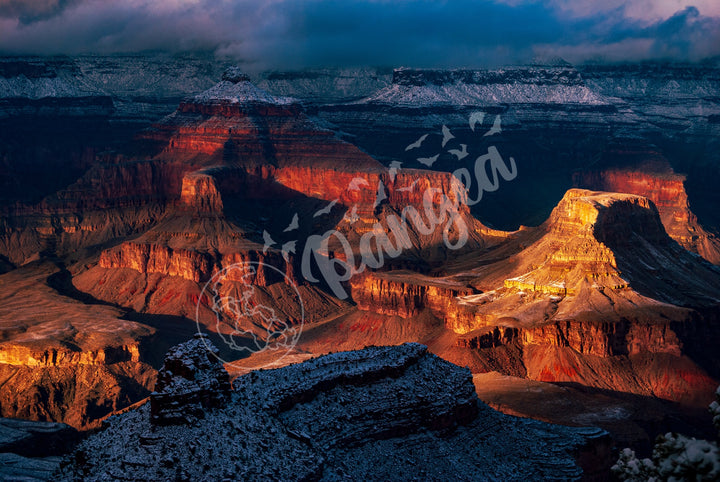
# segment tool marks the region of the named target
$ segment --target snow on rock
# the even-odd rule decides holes
[[[156,424],[189,423],[204,415],[204,410],[223,405],[230,391],[230,377],[217,356],[218,351],[204,335],[197,333],[192,340],[174,347],[167,353],[163,367],[158,374],[158,380],[154,392],[150,395],[151,407],[151,421]]]
[[[571,67],[524,67],[493,70],[421,70],[402,68],[394,70],[393,84],[364,99],[359,103],[406,105],[450,105],[454,106],[539,103],[550,104],[577,104],[602,105],[610,103],[608,99],[588,89],[577,71]]]
[[[255,83],[259,87],[276,95],[288,96],[300,99],[307,104],[332,104],[355,101],[371,95],[377,91],[390,85],[392,78],[392,69],[356,68],[344,68],[342,69],[314,69],[298,71],[274,71],[265,73],[258,77]]]
[[[0,418],[0,480],[20,480],[24,481],[47,480],[51,478],[53,471],[57,470],[61,459],[57,455],[69,452],[72,446],[79,438],[78,432],[64,423],[44,422],[5,418]]]
[[[477,399],[470,372],[428,353],[424,345],[410,343],[392,347],[372,347],[357,351],[332,354],[274,370],[254,371],[237,379],[225,404],[178,424],[152,424],[150,407],[146,406],[108,419],[104,429],[86,439],[64,463],[57,480],[224,480],[349,480],[476,479],[519,480],[529,478],[579,478],[583,472],[576,460],[584,460],[586,469],[599,467],[605,459],[596,455],[610,452],[607,433],[598,429],[564,427],[508,416],[492,410]],[[197,338],[170,351],[160,387],[183,387],[188,383],[217,378],[218,369],[208,361],[207,340]],[[595,463],[586,464],[595,453]]]
[[[226,70],[222,77],[222,81],[209,89],[197,95],[193,99],[194,102],[203,104],[224,103],[236,104],[257,103],[283,105],[287,105],[298,102],[293,98],[274,96],[251,83],[249,77],[236,67],[231,67]]]

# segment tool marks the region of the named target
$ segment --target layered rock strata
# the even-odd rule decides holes
[[[633,195],[570,190],[553,212],[549,220],[538,229],[517,233],[508,243],[529,242],[527,246],[499,262],[492,250],[453,265],[453,275],[435,278],[398,272],[368,274],[351,285],[360,309],[412,319],[426,309],[458,335],[457,346],[485,352],[493,359],[493,350],[503,347],[517,347],[528,377],[545,381],[573,381],[603,388],[625,391],[699,403],[718,375],[715,363],[703,354],[720,335],[716,327],[720,272],[713,266],[683,249],[666,234],[654,204],[649,199]],[[445,295],[433,302],[432,294],[441,287],[456,293],[449,302]],[[508,370],[515,374],[515,364],[509,363]]]

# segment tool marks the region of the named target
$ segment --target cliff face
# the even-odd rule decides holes
[[[47,283],[59,283],[61,272],[47,264],[15,270],[2,276],[0,294],[3,306],[0,312],[0,382],[3,388],[0,398],[0,414],[4,417],[16,417],[34,420],[63,422],[81,429],[97,427],[105,416],[146,396],[154,383],[155,371],[141,358],[142,346],[155,331],[150,327],[121,319],[122,314],[118,309],[102,306],[89,306],[66,297],[50,287]]]
[[[212,271],[212,261],[207,255],[191,250],[174,250],[166,246],[150,244],[141,244],[126,242],[121,245],[119,249],[112,251],[106,251],[102,253],[99,262],[100,267],[109,269],[126,268],[133,269],[141,273],[160,273],[170,276],[176,276],[196,282],[207,281]]]
[[[630,193],[645,196],[657,206],[663,225],[668,235],[686,249],[698,254],[714,264],[720,264],[720,241],[712,234],[704,230],[690,209],[688,198],[684,185],[687,177],[675,173],[666,162],[658,162],[654,164],[642,166],[636,169],[630,168],[611,168],[603,170],[578,173],[575,177],[576,184],[586,188],[606,191]]]
[[[517,233],[508,243],[528,244],[514,254],[502,257],[503,246],[458,262],[446,277],[428,278],[403,272],[371,273],[352,283],[354,299],[362,310],[411,318],[426,309],[458,335],[455,346],[491,353],[500,347],[519,349],[514,357],[519,357],[529,377],[546,381],[574,381],[599,387],[688,401],[698,401],[720,374],[694,347],[716,342],[720,333],[713,328],[720,278],[718,270],[683,250],[666,235],[653,202],[635,195],[570,190],[552,213],[548,221],[538,229]],[[517,371],[511,356],[505,363],[509,372]],[[681,368],[672,368],[672,358]],[[659,373],[669,373],[664,382]]]
[[[176,111],[142,135],[142,142],[150,141],[161,148],[155,158],[139,160],[115,155],[98,156],[85,173],[73,183],[46,197],[38,204],[17,204],[4,207],[0,221],[0,254],[19,265],[41,251],[64,256],[90,246],[101,245],[143,232],[165,217],[181,212],[225,216],[257,224],[257,216],[243,207],[243,203],[263,200],[296,202],[303,199],[307,210],[320,208],[310,200],[337,202],[336,218],[340,209],[353,210],[353,222],[339,227],[337,221],[322,220],[324,230],[337,227],[349,236],[359,236],[384,223],[383,209],[400,212],[409,205],[422,212],[425,194],[436,206],[445,197],[457,206],[471,234],[472,243],[480,243],[479,226],[463,202],[464,192],[455,178],[445,173],[400,169],[392,173],[354,146],[340,140],[332,133],[315,125],[302,111],[300,106],[286,99],[272,96],[256,88],[244,77],[231,77],[182,104]],[[416,247],[432,246],[437,243],[437,235],[415,234],[411,238]],[[256,232],[249,236],[256,243],[263,238]],[[173,273],[189,270],[185,267],[172,267]],[[183,237],[195,228],[185,225]],[[158,260],[157,265],[167,264],[166,260]],[[239,236],[248,237],[242,228]]]
[[[495,238],[468,213],[465,190],[451,174],[410,169],[387,170],[363,152],[313,124],[293,101],[272,96],[258,89],[242,76],[230,76],[213,88],[182,104],[177,111],[144,135],[165,146],[150,165],[149,187],[155,190],[154,199],[164,199],[165,214],[143,234],[102,251],[97,265],[76,277],[77,286],[100,299],[154,313],[191,314],[197,303],[201,284],[225,268],[244,261],[258,262],[257,285],[268,290],[287,289],[287,283],[262,265],[273,266],[300,285],[307,302],[305,308],[308,319],[315,319],[345,304],[304,283],[298,271],[308,248],[302,244],[311,236],[330,232],[329,249],[336,258],[356,257],[356,265],[380,251],[380,242],[361,253],[361,239],[387,233],[394,225],[395,237],[392,242],[400,247],[401,253],[386,263],[438,263],[445,259],[443,229],[451,240],[467,236],[466,251]],[[298,306],[283,310],[296,320]],[[206,306],[201,307],[209,323],[214,320]],[[105,283],[123,286],[118,290],[109,289]],[[432,294],[438,304],[443,293]]]
[[[441,316],[447,312],[457,297],[471,294],[473,289],[458,283],[438,281],[415,273],[403,271],[394,271],[389,274],[379,273],[354,276],[351,280],[352,297],[360,310],[371,311],[385,315],[398,316],[405,318],[412,318],[418,316],[423,309],[428,309],[434,314]]]

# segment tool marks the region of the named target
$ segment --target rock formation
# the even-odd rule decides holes
[[[59,468],[60,456],[69,453],[80,438],[78,432],[67,425],[59,423],[43,422],[34,422],[25,420],[0,418],[0,477],[4,480],[49,480],[54,472]]]
[[[102,252],[97,266],[75,278],[79,287],[100,299],[152,313],[185,314],[194,311],[199,289],[170,280],[177,278],[202,284],[223,268],[244,260],[271,265],[302,285],[298,272],[304,236],[335,230],[346,238],[356,255],[360,238],[366,233],[386,230],[409,206],[424,214],[426,195],[431,207],[450,202],[468,232],[465,251],[492,242],[493,236],[485,235],[484,227],[470,215],[459,181],[450,174],[409,169],[392,173],[358,149],[313,124],[294,100],[276,97],[257,88],[242,74],[232,70],[214,87],[182,103],[176,111],[143,135],[163,148],[151,162],[141,163],[144,180],[136,189],[147,189],[145,197],[136,195],[131,199],[142,207],[159,203],[165,213],[143,234]],[[387,263],[440,263],[447,257],[441,248],[444,225],[427,234],[412,223],[407,223],[408,240],[401,255]],[[152,275],[158,275],[159,282],[183,299],[168,307],[165,296],[156,299],[137,289]],[[315,289],[304,287],[311,303],[306,309],[310,318],[320,317],[338,306]],[[112,277],[116,286],[115,270],[133,270],[133,286],[118,291],[106,289],[105,281]],[[303,224],[296,231],[285,235],[279,220],[271,219],[293,208]],[[258,226],[259,217],[281,228],[271,234],[278,246],[264,245],[266,235]],[[347,256],[342,245],[330,245],[338,257]],[[294,246],[292,252],[277,249],[288,244]],[[449,237],[460,235],[456,230]]]
[[[484,477],[518,480],[529,475],[544,477],[565,477],[594,476],[608,469],[609,449],[607,433],[597,429],[562,427],[499,414],[477,400],[469,372],[429,354],[423,345],[409,344],[392,347],[373,347],[358,351],[328,355],[279,369],[253,372],[237,379],[226,405],[206,410],[204,417],[190,424],[163,426],[152,425],[148,405],[109,419],[105,429],[84,441],[61,469],[59,480],[113,478],[279,478],[285,480],[335,480],[339,478],[368,479],[407,477],[476,479],[480,470]],[[179,363],[187,367],[208,356],[207,348],[195,340],[174,351],[170,365]],[[194,378],[215,379],[216,367],[194,367]]]
[[[478,371],[496,370],[535,381],[576,383],[583,387],[698,403],[718,379],[718,271],[674,242],[715,262],[718,251],[712,235],[717,174],[717,89],[713,67],[574,68],[565,64],[500,69],[495,71],[361,70],[356,79],[323,71],[267,74],[257,84],[236,68],[222,73],[220,64],[191,58],[87,57],[72,59],[3,59],[0,63],[0,254],[0,371],[2,415],[66,422],[80,428],[96,427],[105,416],[149,395],[164,349],[196,331],[195,319],[221,336],[233,333],[231,324],[218,324],[213,297],[203,290],[205,283],[234,263],[255,262],[253,303],[271,308],[292,326],[308,322],[295,357],[378,344],[423,341],[435,353]],[[464,250],[448,251],[441,227],[429,235],[412,222],[402,240],[401,253],[371,265],[393,223],[413,209],[421,211],[426,199],[432,207],[452,204],[451,214],[468,229]],[[465,190],[448,171],[470,166],[491,147],[517,160],[518,176],[468,209]],[[327,284],[306,282],[301,267],[308,237],[330,232],[331,242],[314,260],[352,261],[359,274],[337,285],[352,295],[341,301]],[[334,434],[319,420],[317,436],[351,445],[368,426]],[[236,296],[243,277],[230,277],[216,295]],[[579,187],[626,192],[625,196],[568,189],[574,180]],[[404,432],[407,419],[400,417],[400,426],[385,419],[391,433]],[[291,399],[317,395],[288,388]],[[469,154],[461,160],[451,152],[464,144]],[[482,225],[479,219],[514,232],[501,232]],[[444,146],[443,126],[455,136]],[[428,414],[439,418],[455,416],[441,410]],[[660,168],[645,162],[668,158]],[[205,390],[189,381],[192,394]],[[167,385],[157,395],[176,393]],[[406,149],[427,134],[420,147]]]
[[[197,334],[193,340],[172,348],[166,355],[164,365],[158,374],[155,390],[150,396],[152,423],[160,425],[170,425],[184,422],[191,423],[197,418],[203,416],[206,409],[222,407],[230,394],[230,378],[217,356],[219,352],[203,334]]]
[[[714,235],[706,231],[698,222],[697,218],[690,209],[688,198],[684,185],[686,176],[675,173],[665,160],[657,160],[653,162],[646,162],[636,167],[612,168],[577,173],[575,177],[576,184],[585,188],[614,192],[623,192],[647,197],[657,206],[664,228],[671,238],[690,251],[698,254],[712,263],[720,265],[720,240]],[[657,156],[657,153],[634,153],[636,158]],[[633,156],[633,152],[609,153],[610,156]]]
[[[64,422],[77,428],[85,429],[98,426],[102,418],[146,396],[154,382],[155,371],[140,358],[141,347],[155,331],[147,326],[121,319],[122,311],[107,306],[87,305],[62,295],[47,284],[47,279],[61,280],[57,268],[41,264],[15,270],[0,276],[1,321],[2,337],[0,344],[0,383],[3,387],[0,397],[0,414],[4,417],[13,417],[44,421]]]
[[[654,204],[645,197],[570,189],[543,227],[514,234],[508,243],[530,244],[499,262],[493,249],[458,262],[447,277],[431,278],[399,272],[369,274],[352,284],[353,295],[362,310],[411,318],[424,308],[443,321],[446,327],[459,335],[457,346],[490,352],[499,347],[518,347],[528,377],[545,381],[575,381],[588,385],[690,402],[701,400],[719,375],[715,364],[701,354],[720,336],[716,328],[720,274],[715,267],[682,249],[665,232]],[[431,296],[442,287],[455,296]],[[622,368],[625,359],[632,360],[632,368]],[[505,368],[514,373],[514,364],[506,362]]]

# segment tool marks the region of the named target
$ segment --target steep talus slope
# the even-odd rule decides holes
[[[257,371],[234,380],[232,392],[221,388],[228,375],[214,359],[206,340],[197,338],[175,349],[165,366],[176,368],[154,396],[153,404],[110,419],[105,429],[82,443],[75,453],[64,465],[59,478],[93,480],[108,476],[119,478],[280,478],[284,480],[392,479],[445,478],[450,474],[463,479],[482,477],[517,481],[528,476],[574,477],[595,475],[604,469],[608,452],[607,434],[599,429],[562,427],[499,414],[477,400],[469,372],[427,353],[425,346],[412,344],[390,347],[373,347],[358,351],[333,354],[275,370]],[[170,417],[173,413],[186,414],[185,418]]]

